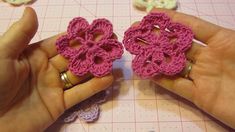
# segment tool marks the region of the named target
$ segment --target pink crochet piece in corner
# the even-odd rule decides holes
[[[91,25],[83,18],[77,17],[70,22],[67,30],[67,34],[62,36],[57,40],[56,44],[58,52],[65,57],[69,59],[69,65],[68,69],[73,73],[78,76],[82,76],[88,73],[92,73],[95,77],[101,77],[106,75],[110,73],[112,69],[112,62],[116,59],[120,59],[123,53],[123,48],[121,43],[116,40],[118,39],[113,37],[113,29],[112,25],[108,20],[104,19],[97,19],[93,21]],[[79,48],[74,48],[70,46],[70,41],[75,41],[80,43]]]
[[[72,20],[69,24],[66,35],[64,35],[57,39],[56,44],[57,49],[59,54],[60,54],[69,60],[69,64],[68,69],[73,73],[78,76],[82,76],[88,73],[90,73],[97,77],[101,77],[106,75],[110,73],[112,69],[112,64],[115,59],[120,59],[123,53],[123,48],[121,43],[117,41],[117,38],[113,37],[113,26],[108,20],[104,19],[97,19],[93,21],[91,25],[83,18],[77,17]],[[106,101],[106,97],[108,97],[110,91],[106,90],[78,104],[66,112],[64,116],[66,116],[63,121],[68,123],[74,121],[77,117],[82,120],[86,122],[93,122],[97,120],[100,112],[99,105],[100,104]],[[73,47],[72,44],[73,41],[80,44],[76,47]]]
[[[191,47],[193,40],[194,35],[191,29],[179,23],[175,23],[171,21],[171,20],[166,14],[162,13],[151,13],[146,16],[142,20],[139,25],[131,27],[126,31],[123,41],[125,47],[131,54],[136,55],[132,62],[132,68],[136,74],[143,78],[147,78],[156,76],[161,74],[171,76],[175,75],[182,71],[185,66],[186,62],[185,52]]]

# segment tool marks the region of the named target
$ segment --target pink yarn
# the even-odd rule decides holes
[[[57,39],[56,44],[57,49],[58,53],[69,59],[69,64],[68,69],[76,75],[81,77],[87,73],[91,73],[97,77],[101,77],[106,75],[110,73],[112,69],[112,64],[115,59],[120,59],[123,53],[123,49],[122,44],[118,42],[117,38],[113,38],[113,29],[112,25],[108,20],[104,19],[97,19],[93,21],[91,25],[83,18],[77,17],[72,20],[69,24],[66,35],[64,35]],[[109,90],[99,93],[68,110],[65,115],[64,122],[68,123],[74,121],[77,117],[82,120],[86,122],[92,122],[96,121],[99,117],[100,109],[98,105],[106,101],[109,94]],[[78,41],[80,44],[78,48],[74,48],[70,46],[70,42],[74,40]],[[97,34],[102,34],[98,41],[97,39]]]
[[[118,42],[116,38],[112,38],[113,34],[113,29],[112,25],[108,20],[104,19],[97,19],[93,21],[91,25],[83,18],[77,17],[70,22],[67,30],[67,34],[62,36],[56,41],[56,45],[58,53],[69,59],[69,64],[68,69],[73,73],[78,76],[82,76],[88,73],[92,73],[95,77],[101,77],[106,75],[110,73],[112,69],[112,62],[116,59],[120,59],[123,53],[123,49],[122,44]],[[80,48],[74,48],[70,46],[70,41],[75,40],[80,43]],[[102,37],[98,40],[96,40],[98,33]]]
[[[135,73],[140,76],[144,78],[152,77],[158,75],[162,74],[172,76],[177,74],[182,71],[185,66],[186,62],[185,52],[190,48],[193,40],[194,35],[191,29],[179,23],[173,23],[170,19],[166,14],[162,13],[151,13],[145,16],[138,26],[134,26],[129,28],[125,33],[123,41],[125,47],[131,54],[136,55],[132,62],[132,66]],[[158,33],[154,32],[158,29]]]

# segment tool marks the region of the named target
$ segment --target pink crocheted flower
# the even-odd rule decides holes
[[[69,70],[75,74],[75,75],[82,76],[89,72],[93,74],[94,76],[99,77],[104,76],[111,72],[112,66],[112,62],[116,59],[120,59],[123,53],[123,48],[121,43],[117,41],[117,39],[113,37],[113,29],[112,25],[108,20],[104,19],[97,19],[93,21],[91,25],[83,18],[77,17],[70,22],[67,30],[67,34],[62,36],[57,40],[56,44],[58,52],[65,57],[69,59]],[[73,41],[75,41],[80,44],[77,48],[72,47],[70,43]]]
[[[144,78],[152,77],[161,74],[168,75],[172,76],[177,74],[182,71],[185,66],[186,60],[185,53],[191,46],[193,39],[193,33],[191,29],[179,23],[173,23],[170,19],[166,14],[162,13],[151,13],[145,16],[138,26],[130,27],[125,33],[123,41],[125,48],[132,54],[136,55],[132,62],[132,66],[135,73],[140,76]]]

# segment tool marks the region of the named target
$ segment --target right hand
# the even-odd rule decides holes
[[[194,42],[192,48],[188,51],[187,56],[188,59],[193,61],[192,69],[189,75],[190,79],[184,78],[180,76],[173,78],[167,77],[163,77],[153,78],[152,80],[159,85],[183,97],[192,102],[201,109],[214,117],[224,123],[233,128],[235,128],[235,64],[235,31],[218,26],[200,19],[196,17],[180,13],[173,11],[161,9],[154,9],[153,12],[162,12],[167,14],[171,17],[173,21],[181,23],[190,27],[193,31],[196,39],[206,44],[206,46],[199,45]]]

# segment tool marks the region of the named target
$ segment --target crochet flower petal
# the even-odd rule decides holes
[[[82,39],[86,39],[86,33],[88,26],[89,28],[89,23],[86,21],[87,20],[81,17],[77,17],[71,20],[67,29],[67,31],[68,35],[82,38]]]
[[[58,53],[66,57],[67,58],[71,55],[69,54],[68,53],[67,47],[69,46],[69,40],[67,35],[64,35],[60,37],[56,40],[56,46]]]
[[[100,42],[98,43],[100,44],[98,44],[101,49],[105,50],[108,55],[111,59],[111,60],[120,59],[123,53],[123,48],[121,43],[114,39],[107,39],[109,40],[104,40]]]
[[[95,42],[90,40],[88,40],[85,42],[85,46],[88,50],[89,49],[97,48],[98,47],[98,43]]]
[[[98,77],[104,76],[111,72],[112,68],[112,62],[110,58],[109,56],[108,58],[108,54],[104,51],[106,50],[100,49],[93,49],[97,51],[93,51],[91,49],[88,53],[88,54],[91,64],[90,68],[89,68],[91,73],[95,76]]]
[[[145,78],[152,77],[161,73],[158,72],[160,71],[159,69],[164,57],[162,52],[160,50],[156,50],[156,49],[149,47],[151,48],[147,48],[141,52],[142,53],[138,55],[133,59],[132,63],[132,67],[135,73],[141,77]]]
[[[89,70],[92,62],[91,61],[88,55],[87,54],[87,49],[83,48],[80,48],[77,53],[76,56],[75,55],[72,59],[71,58],[69,62],[69,66],[68,66],[70,71],[76,75],[78,76],[82,76],[86,74],[86,72],[87,74]]]
[[[149,45],[152,45],[158,38],[159,37],[154,34],[150,32],[152,31],[145,30],[138,26],[134,27],[130,27],[125,33],[123,41],[124,45],[126,49],[127,50],[132,54],[136,55],[145,47]]]
[[[140,23],[140,26],[143,27],[148,27],[150,30],[155,26],[159,27],[161,29],[165,29],[170,23],[170,19],[166,14],[160,13],[149,13],[149,15],[145,16]]]
[[[164,56],[164,60],[160,66],[160,72],[165,75],[169,75],[170,76],[175,75],[179,73],[183,70],[186,63],[186,58],[184,53],[179,53],[181,52],[175,53],[177,52],[166,53],[165,51]]]
[[[62,55],[67,58],[71,58],[71,56],[72,56],[76,53],[78,49],[76,48],[74,48],[70,47],[70,41],[74,40],[81,41],[76,38],[72,39],[74,38],[67,36],[69,35],[64,35],[60,37],[59,37],[56,42],[56,46],[58,53]]]
[[[103,40],[111,38],[113,34],[113,28],[111,22],[106,19],[97,19],[93,21],[89,28],[88,33],[88,39],[96,40],[97,37],[101,36],[102,37],[97,40],[102,40]]]
[[[193,41],[193,37],[194,37],[192,30],[185,26],[179,23],[172,23],[166,28],[170,31],[168,32],[167,32],[166,36],[168,36],[170,43],[175,46],[174,49],[177,49],[181,51],[179,52],[184,52],[190,48]]]

